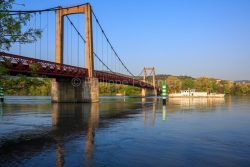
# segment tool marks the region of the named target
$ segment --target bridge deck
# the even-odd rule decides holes
[[[14,75],[20,74],[29,75],[36,74],[49,77],[52,78],[83,78],[88,77],[88,70],[85,68],[62,64],[49,61],[32,58],[27,57],[8,53],[2,52],[0,52],[0,65],[4,66],[7,70],[8,70],[9,74]],[[94,73],[95,77],[99,79],[100,82],[118,83],[119,84],[130,85],[142,88],[146,88],[153,89],[153,86],[149,84],[131,77],[116,73],[114,73],[103,71],[94,71]]]

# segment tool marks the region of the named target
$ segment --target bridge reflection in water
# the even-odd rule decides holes
[[[47,127],[45,127],[43,132],[31,130],[24,130],[17,135],[9,134],[14,138],[5,138],[3,141],[0,136],[1,141],[0,146],[0,163],[5,166],[14,166],[23,161],[27,161],[37,156],[37,153],[46,152],[51,152],[52,157],[54,156],[54,160],[49,163],[58,167],[67,166],[69,156],[67,153],[69,149],[67,145],[72,141],[78,143],[74,153],[71,149],[71,153],[78,156],[81,154],[78,165],[92,166],[95,162],[96,146],[95,147],[96,141],[100,142],[102,135],[96,136],[101,129],[108,129],[115,126],[115,123],[124,121],[130,124],[128,119],[133,118],[141,120],[143,126],[155,126],[160,121],[168,121],[168,113],[183,111],[198,111],[202,112],[211,111],[215,111],[214,109],[221,106],[225,106],[225,99],[169,99],[166,107],[161,106],[161,99],[153,98],[146,98],[138,99],[128,98],[125,100],[122,98],[107,99],[103,98],[101,103],[85,104],[60,103],[44,104],[34,104],[32,109],[31,105],[23,105],[12,107],[15,105],[6,105],[3,109],[2,117],[13,114],[11,111],[18,112],[24,112],[23,117],[35,114],[37,110],[39,114],[44,113],[42,111],[46,111],[45,116],[51,118],[51,119]],[[15,107],[21,108],[17,111]],[[134,116],[132,115],[136,114],[140,117]],[[18,113],[21,118],[22,114]],[[16,126],[20,126],[18,122]]]
[[[27,125],[31,127],[33,123],[38,125],[33,125],[34,128],[23,129],[20,131],[13,130],[13,132],[9,132],[8,136],[2,138],[0,137],[0,157],[1,155],[0,163],[5,166],[15,166],[19,164],[19,161],[26,161],[34,157],[39,153],[49,150],[50,152],[55,148],[55,166],[65,166],[66,162],[65,157],[67,157],[65,149],[67,143],[78,138],[82,138],[81,142],[84,142],[82,149],[77,150],[82,153],[83,160],[80,162],[87,166],[91,166],[93,158],[93,154],[95,149],[95,136],[97,128],[104,128],[109,127],[109,124],[114,124],[115,120],[127,119],[128,115],[141,113],[141,103],[134,102],[134,99],[119,99],[103,99],[101,103],[81,103],[77,104],[71,103],[34,104],[6,104],[4,108],[2,106],[0,109],[2,113],[1,118],[17,114],[24,121],[26,116],[32,117],[34,116],[37,120],[38,114],[45,115],[41,117],[51,117],[51,122],[47,125],[42,124],[39,128],[40,123],[33,122]],[[25,126],[26,122],[18,123],[13,122],[13,126]],[[147,109],[152,110],[152,102],[146,102]],[[18,162],[14,157],[18,158]],[[11,103],[16,101],[11,100]]]
[[[125,101],[125,97],[123,100],[119,99],[116,103],[107,101],[101,104],[97,103],[87,104],[63,104],[58,103],[52,104],[52,125],[56,143],[55,151],[56,153],[56,166],[61,167],[65,165],[64,163],[65,161],[64,145],[66,141],[64,141],[65,137],[70,135],[72,137],[80,132],[84,132],[85,136],[85,142],[83,150],[84,154],[84,166],[93,166],[93,156],[95,148],[95,137],[96,129],[104,127],[108,125],[101,123],[100,119],[104,120],[107,119],[120,119],[127,118],[127,115],[132,114],[136,114],[141,111],[138,111],[138,107],[140,107],[140,103],[131,103],[131,99],[127,100],[130,103],[123,103]],[[142,110],[146,116],[148,112],[152,112],[151,120],[151,124],[154,125],[156,114],[157,98],[148,99],[144,98],[142,100]],[[147,123],[147,119],[145,117],[144,121],[145,125]],[[130,108],[130,111],[125,111]],[[102,108],[100,113],[100,107]]]
[[[157,105],[159,105],[159,103],[157,102],[159,102],[157,98],[152,98],[150,101],[146,98],[142,98],[142,109],[144,116],[144,125],[151,124],[149,125],[154,126],[156,119],[156,113]]]
[[[52,104],[52,123],[53,131],[57,133],[58,131],[61,135],[55,135],[56,147],[56,166],[59,167],[64,166],[64,142],[65,144],[64,137],[69,133],[74,133],[74,130],[76,130],[76,134],[78,134],[78,130],[85,130],[86,132],[84,154],[85,152],[85,161],[87,166],[91,166],[91,162],[93,154],[94,146],[95,129],[98,128],[99,124],[99,105],[98,103],[88,104],[80,105],[82,104],[60,104],[54,103],[56,104]]]

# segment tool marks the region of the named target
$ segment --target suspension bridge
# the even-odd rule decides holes
[[[6,52],[0,51],[0,65],[4,66],[8,71],[10,75],[15,75],[19,74],[30,75],[35,74],[52,78],[51,98],[53,102],[97,102],[99,98],[99,82],[105,82],[118,84],[131,85],[137,87],[142,88],[142,96],[148,96],[157,95],[158,89],[156,85],[155,74],[155,68],[143,68],[142,72],[138,75],[134,75],[125,64],[115,49],[100,23],[90,4],[88,3],[79,5],[67,7],[58,7],[42,10],[8,11],[11,15],[18,17],[24,14],[29,14],[32,16],[28,24],[23,27],[27,29],[32,28],[42,30],[42,37],[38,40],[31,43],[27,43],[20,41],[14,41],[11,49]],[[147,70],[151,70],[152,81],[147,81]],[[138,77],[142,74],[145,74],[141,77]]]

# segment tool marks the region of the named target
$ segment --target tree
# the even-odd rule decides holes
[[[5,94],[8,95],[41,95],[39,96],[49,95],[50,93],[51,84],[50,79],[46,78],[39,78],[27,77],[23,75],[19,75],[18,77],[7,77],[2,80],[1,81],[5,90]]]
[[[1,66],[0,67],[0,76],[7,73],[7,69],[5,67]]]
[[[183,90],[192,89],[194,88],[194,80],[190,78],[186,78],[182,80],[182,88]]]
[[[36,41],[37,39],[41,37],[41,30],[39,29],[27,28],[29,29],[25,30],[22,27],[26,26],[28,21],[30,20],[31,16],[29,13],[13,13],[8,11],[12,9],[12,6],[14,2],[14,0],[0,0],[0,50],[9,50],[11,46],[12,43],[19,42],[23,44],[26,43],[30,43]]]
[[[8,11],[12,9],[12,5],[14,4],[14,0],[0,0],[0,51],[9,50],[12,44],[12,43],[19,42],[23,44],[26,43],[30,43],[35,41],[39,38],[41,37],[41,30],[39,29],[27,28],[29,29],[24,30],[23,27],[26,26],[31,17],[31,15],[27,13],[15,13]],[[2,84],[2,80],[3,80],[2,76],[6,74],[7,74],[8,71],[5,66],[0,64],[0,84]]]
[[[231,89],[232,94],[235,95],[241,95],[240,84],[234,83]]]
[[[195,82],[195,88],[199,91],[212,92],[216,90],[214,89],[217,89],[216,83],[214,79],[209,78],[205,77],[199,77],[201,78],[197,78]]]
[[[229,81],[224,80],[220,81],[220,85],[221,87],[219,88],[223,89],[218,91],[221,93],[230,94],[231,92],[231,87],[233,86],[231,82]]]
[[[248,84],[248,89],[247,94],[250,95],[250,84]]]
[[[174,76],[170,76],[168,77],[167,77],[166,81],[168,93],[177,92],[179,92],[181,88],[182,83],[181,83],[180,79],[177,79],[179,78]]]
[[[240,84],[240,90],[242,95],[246,95],[248,91],[248,85],[246,84]]]

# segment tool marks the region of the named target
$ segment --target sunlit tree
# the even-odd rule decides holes
[[[26,43],[30,43],[36,41],[41,35],[41,30],[39,29],[28,28],[24,30],[23,27],[26,26],[31,17],[32,16],[28,13],[21,13],[23,14],[10,12],[11,9],[13,8],[14,0],[0,0],[0,50],[9,50],[13,42],[14,43],[19,42],[23,44]]]

